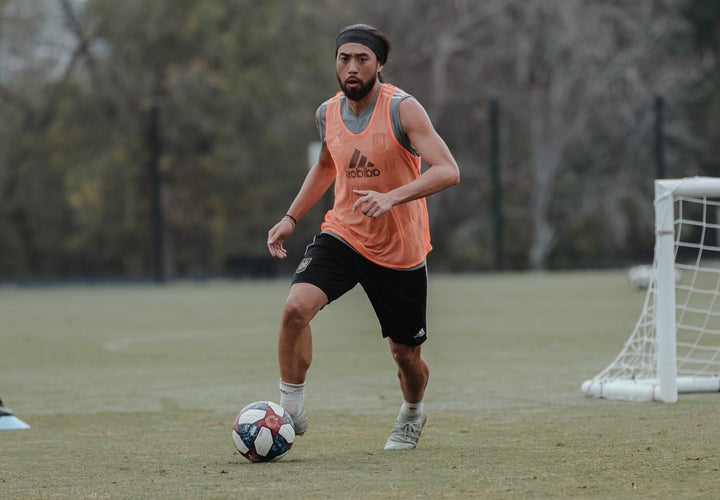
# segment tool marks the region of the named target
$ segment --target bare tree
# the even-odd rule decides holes
[[[562,171],[569,168],[574,149],[583,149],[587,158],[604,158],[611,164],[587,178],[588,183],[600,181],[615,193],[615,204],[604,195],[602,208],[617,219],[616,227],[623,228],[622,217],[617,213],[618,198],[633,198],[633,192],[623,187],[622,171],[612,167],[623,161],[622,156],[633,151],[616,151],[610,156],[607,149],[618,144],[618,135],[632,134],[638,128],[647,130],[653,95],[666,95],[687,80],[692,71],[673,56],[670,46],[674,32],[672,24],[677,2],[600,2],[593,0],[550,0],[552,1],[516,3],[510,11],[517,24],[514,34],[516,49],[518,95],[513,98],[513,105],[527,111],[530,134],[530,163],[533,182],[530,194],[530,215],[533,237],[529,251],[529,266],[535,269],[543,268],[556,241],[556,230],[550,218],[556,183]],[[599,138],[592,132],[595,127],[603,128],[606,140],[593,142]],[[560,210],[571,211],[579,207],[567,206]],[[607,182],[608,174],[613,177],[613,182]]]

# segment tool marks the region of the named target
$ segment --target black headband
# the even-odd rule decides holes
[[[372,50],[375,54],[380,64],[385,64],[387,57],[387,51],[386,46],[380,37],[364,29],[349,29],[338,34],[336,40],[336,53],[340,46],[347,43],[358,43],[364,45]]]

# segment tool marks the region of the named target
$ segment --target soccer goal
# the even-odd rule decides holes
[[[693,177],[673,180],[656,180],[654,205],[656,235],[652,271],[642,311],[633,331],[618,355],[602,372],[581,385],[585,396],[618,400],[676,402],[679,393],[720,391],[720,178]]]

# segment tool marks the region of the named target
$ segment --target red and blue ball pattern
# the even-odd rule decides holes
[[[262,462],[278,460],[285,456],[290,451],[295,437],[294,426],[291,415],[278,404],[268,401],[259,401],[250,404],[241,410],[234,422],[232,430],[232,436],[236,449],[246,458],[252,462]]]

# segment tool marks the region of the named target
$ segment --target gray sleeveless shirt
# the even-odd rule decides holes
[[[347,96],[341,95],[341,116],[346,127],[354,134],[358,134],[365,130],[374,111],[379,93],[378,89],[370,105],[366,108],[358,115],[351,111],[347,103]],[[392,97],[390,105],[390,115],[393,132],[399,143],[412,154],[416,156],[418,155],[411,145],[408,137],[402,128],[399,111],[399,106],[401,101],[412,96],[398,88]],[[320,136],[321,142],[325,142],[326,128],[326,118],[327,100],[317,108],[315,119]]]

